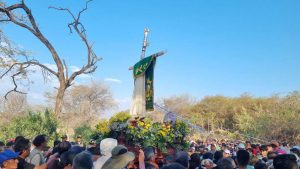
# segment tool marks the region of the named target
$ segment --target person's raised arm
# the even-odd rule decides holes
[[[142,149],[140,149],[139,152],[138,160],[139,162],[139,169],[145,169],[145,161],[144,163],[145,158],[144,153]]]

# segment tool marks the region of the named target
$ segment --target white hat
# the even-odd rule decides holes
[[[212,168],[216,167],[217,165],[214,163],[213,162],[211,159],[204,159],[203,161],[202,159],[201,165],[203,169],[206,169],[206,165],[212,165]]]
[[[224,153],[228,154],[231,154],[231,152],[227,149],[226,150],[225,148]]]
[[[111,156],[111,152],[113,148],[117,146],[117,144],[118,144],[116,139],[110,138],[107,138],[103,139],[100,143],[100,148],[101,154],[105,156],[109,156],[109,157]]]

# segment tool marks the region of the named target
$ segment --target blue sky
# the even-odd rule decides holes
[[[269,96],[276,93],[285,94],[294,90],[300,90],[300,80],[299,76],[300,68],[300,1],[294,0],[284,1],[274,0],[228,1],[214,0],[207,1],[201,0],[153,0],[149,1],[141,0],[94,0],[90,5],[88,10],[81,19],[87,30],[88,37],[94,44],[94,49],[98,55],[104,57],[92,77],[97,80],[104,81],[111,87],[115,98],[123,102],[122,108],[128,107],[133,88],[132,73],[127,69],[139,59],[143,37],[143,29],[147,26],[150,30],[149,39],[150,45],[147,50],[148,55],[164,49],[169,50],[166,55],[158,59],[155,71],[155,97],[160,98],[183,94],[189,94],[199,99],[209,95],[221,94],[227,96],[237,96],[243,93],[247,92],[255,96]],[[85,48],[77,36],[69,34],[67,24],[71,19],[66,13],[48,9],[48,6],[55,6],[68,7],[75,12],[81,9],[84,5],[84,0],[45,0],[41,1],[35,0],[26,0],[36,18],[42,31],[57,49],[60,55],[64,57],[69,65],[80,67],[85,60]],[[7,25],[2,27],[12,40],[33,52],[34,56],[44,63],[53,64],[48,51],[28,32],[14,26]],[[30,87],[32,92],[41,93],[45,88]],[[109,82],[108,78],[118,79],[120,82]],[[39,81],[36,85],[42,86]]]

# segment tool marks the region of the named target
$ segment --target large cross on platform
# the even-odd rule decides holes
[[[157,56],[158,57],[163,55],[167,52],[166,51],[162,51],[151,55],[147,57],[145,57],[146,49],[148,45],[148,39],[147,41],[149,30],[150,29],[145,29],[144,32],[144,37],[141,56],[139,61],[132,67],[128,69],[133,70],[134,82],[134,91],[133,93],[130,114],[134,116],[138,116],[143,114],[147,112],[148,111],[152,111],[154,107],[153,108],[154,98],[154,89],[153,85],[154,73],[154,69]]]

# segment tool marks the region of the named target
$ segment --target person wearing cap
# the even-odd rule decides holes
[[[20,154],[16,153],[9,149],[7,149],[0,153],[0,164],[1,168],[6,169],[17,169],[18,165],[18,159],[17,159],[19,155]]]
[[[122,169],[126,167],[127,167],[128,164],[135,159],[135,155],[131,152],[130,153],[126,147],[122,145],[119,145],[112,149],[111,155],[112,155],[104,164],[102,168],[103,169]]]
[[[92,139],[89,141],[89,146],[88,144],[87,149],[92,148],[97,146],[96,140]]]
[[[225,149],[223,153],[223,157],[226,158],[232,157],[231,156],[231,152],[227,149]]]
[[[83,147],[84,147],[84,144],[82,142],[82,136],[81,135],[77,135],[76,140],[76,145]]]
[[[240,150],[245,150],[246,146],[245,148],[245,144],[241,143],[239,143],[237,147],[239,151]]]
[[[201,163],[202,169],[212,169],[218,165],[214,164],[212,160],[210,159],[205,159],[204,161],[203,159]]]
[[[62,141],[61,142],[69,141],[68,140],[68,136],[66,135],[64,135],[61,137]]]

